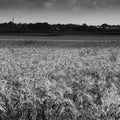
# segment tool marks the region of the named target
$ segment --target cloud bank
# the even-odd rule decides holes
[[[22,8],[27,9],[38,9],[42,10],[47,9],[57,9],[61,10],[70,9],[79,8],[77,9],[82,8],[90,9],[103,8],[114,8],[118,7],[119,9],[120,5],[120,0],[0,0],[0,9],[24,9]]]

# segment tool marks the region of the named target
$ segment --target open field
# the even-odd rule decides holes
[[[92,37],[81,38],[81,42],[78,38],[70,38],[65,41],[61,41],[59,45],[59,41],[53,41],[53,39],[63,40],[66,38],[50,38],[47,42],[47,38],[40,39],[36,38],[41,41],[39,43],[36,39],[34,43],[32,40],[33,38],[11,38],[1,37],[0,40],[1,44],[0,51],[0,119],[3,120],[120,120],[120,53],[119,36],[114,39],[112,35],[112,37],[107,37],[101,42],[102,37],[94,37],[94,41]],[[45,43],[42,39],[46,39]],[[108,41],[108,38],[112,39]],[[21,39],[18,41],[16,40]]]
[[[109,47],[114,46],[112,47],[119,46],[120,44],[120,35],[113,35],[109,36],[105,35],[68,35],[52,36],[7,36],[1,35],[0,38],[0,47],[7,47],[12,46],[17,47],[21,47],[28,46],[26,47],[32,46],[37,47],[41,46],[56,47],[70,47],[74,48],[85,47],[98,47],[96,46],[103,47]]]

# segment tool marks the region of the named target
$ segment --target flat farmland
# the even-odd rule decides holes
[[[0,119],[3,120],[119,120],[120,118],[120,41],[120,36],[59,36],[45,37],[15,36],[1,36],[0,39],[0,105]]]
[[[46,45],[49,47],[51,46],[52,47],[56,46],[61,47],[76,47],[74,48],[78,47],[78,48],[80,47],[95,46],[93,47],[98,46],[112,46],[110,45],[118,46],[120,43],[120,35],[114,35],[110,36],[104,35],[60,35],[56,36],[0,36],[0,46],[3,47],[11,45],[14,45],[14,47],[18,45],[18,47],[22,47],[23,44],[23,47],[27,45],[28,47],[32,45],[33,47],[33,45],[37,47],[41,46]]]

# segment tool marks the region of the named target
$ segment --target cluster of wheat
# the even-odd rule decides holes
[[[45,47],[34,48],[33,47],[15,48],[1,48],[0,51],[0,119],[3,120],[119,120],[120,118],[120,48],[98,48],[100,47],[92,48],[52,48],[43,46]]]

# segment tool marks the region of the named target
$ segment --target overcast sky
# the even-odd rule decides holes
[[[120,24],[120,0],[0,0],[0,22],[7,22],[11,20],[12,18],[12,16],[15,20],[15,22],[48,22],[53,24],[54,23],[71,23],[80,24],[84,23],[91,24],[100,24],[104,23],[113,24]]]

